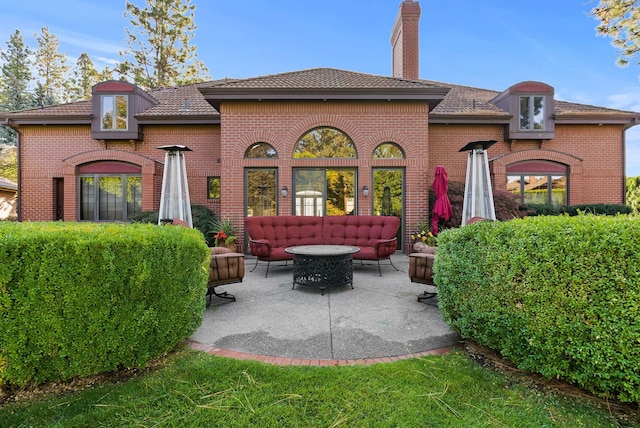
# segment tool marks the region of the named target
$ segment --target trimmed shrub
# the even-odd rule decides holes
[[[620,214],[631,214],[634,210],[630,207],[625,205],[613,204],[589,204],[573,205],[568,207],[564,206],[558,206],[546,204],[529,204],[526,206],[529,211],[528,215],[532,216],[543,215],[556,215],[567,214],[571,216],[576,216],[582,214],[593,214],[614,216]]]
[[[614,216],[620,214],[631,214],[633,211],[631,207],[625,205],[613,204],[584,204],[580,205],[573,205],[569,207],[566,211],[570,216],[574,216],[582,214],[590,214],[605,215]]]
[[[575,217],[532,217],[506,222],[483,222],[443,232],[439,237],[439,246],[434,268],[434,280],[438,287],[439,305],[444,319],[465,338],[469,338],[496,350],[523,369],[542,374],[546,377],[563,379],[604,397],[614,397],[623,401],[640,403],[640,280],[640,222],[629,216],[614,217],[582,215]]]
[[[199,230],[204,236],[206,241],[209,246],[214,246],[213,242],[214,242],[213,234],[210,229],[212,224],[217,221],[217,215],[207,207],[199,205],[192,205],[191,206],[193,228]],[[132,214],[128,218],[129,221],[137,223],[143,223],[158,224],[158,210],[151,210]]]
[[[167,352],[193,333],[200,324],[204,310],[209,257],[209,250],[198,231],[181,227],[161,227],[142,224],[46,223],[15,223],[5,222],[0,225],[0,384],[22,386],[27,384],[61,380],[115,370],[119,368],[144,366],[148,361]]]

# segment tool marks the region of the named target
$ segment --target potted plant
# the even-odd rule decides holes
[[[437,245],[437,239],[435,235],[430,231],[425,221],[423,221],[417,225],[416,230],[411,234],[411,238],[414,242],[413,249],[414,252],[430,253],[435,254],[435,250]]]
[[[237,236],[235,234],[235,229],[232,221],[227,219],[219,219],[212,223],[211,233],[213,234],[214,240],[214,246],[219,247],[226,247],[231,249],[235,251],[236,247],[235,241],[237,240]]]

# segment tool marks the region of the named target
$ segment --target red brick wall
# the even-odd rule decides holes
[[[244,216],[244,167],[278,167],[278,189],[285,185],[292,190],[292,167],[356,167],[358,171],[358,215],[367,215],[372,213],[371,196],[363,198],[361,190],[365,185],[372,189],[372,167],[406,167],[405,181],[406,185],[406,224],[412,226],[427,214],[428,204],[428,105],[418,103],[364,102],[310,102],[280,103],[264,102],[225,103],[221,106],[222,128],[221,144],[224,155],[222,161],[222,216],[233,220],[235,224],[242,225]],[[300,137],[310,130],[319,126],[335,127],[351,137],[358,153],[358,159],[292,159],[294,147]],[[278,152],[278,160],[243,159],[245,150],[257,141],[271,144]],[[395,142],[403,148],[407,159],[372,159],[373,150],[383,142]],[[290,195],[286,197],[279,196],[279,215],[292,215],[292,199]]]
[[[503,126],[479,125],[470,125],[466,126],[433,124],[430,127],[430,156],[429,170],[431,175],[437,165],[443,165],[447,168],[449,179],[465,183],[467,153],[458,153],[459,149],[469,142],[479,140],[495,140],[499,141],[488,149],[488,154],[494,187],[504,189],[506,185],[506,167],[510,164],[524,160],[541,159],[562,163],[569,166],[569,201],[570,205],[594,203],[624,203],[624,141],[622,137],[623,127],[618,125],[556,125],[554,139],[542,141],[520,141],[504,142]]]
[[[219,202],[207,200],[207,177],[220,175],[220,167],[215,160],[220,157],[219,127],[203,126],[147,126],[144,130],[145,137],[143,142],[113,142],[103,143],[90,138],[90,125],[84,126],[25,126],[21,128],[21,199],[22,221],[55,220],[54,177],[64,177],[65,221],[76,221],[78,217],[76,167],[87,162],[106,160],[126,161],[142,166],[143,194],[143,210],[158,209],[159,205],[164,157],[165,152],[156,147],[171,144],[183,144],[194,150],[185,154],[192,203],[204,205],[219,211]]]
[[[244,201],[244,170],[250,167],[278,167],[278,189],[285,185],[292,191],[292,167],[353,167],[358,169],[358,214],[364,215],[372,213],[372,199],[363,197],[361,190],[365,185],[373,190],[372,171],[373,167],[397,167],[405,169],[405,238],[415,224],[428,216],[428,194],[436,165],[446,166],[450,180],[465,182],[467,154],[457,151],[470,141],[494,139],[499,141],[488,150],[494,188],[505,188],[508,164],[525,160],[542,159],[563,163],[569,167],[569,203],[624,203],[623,127],[615,125],[556,125],[555,140],[505,142],[503,125],[429,125],[427,104],[384,102],[263,102],[227,102],[222,105],[222,126],[148,126],[144,128],[145,140],[140,143],[102,143],[91,138],[89,126],[21,126],[21,195],[22,221],[55,220],[54,177],[65,177],[65,221],[77,221],[77,167],[83,163],[98,160],[115,160],[131,162],[141,166],[143,178],[143,209],[157,209],[159,205],[164,155],[157,147],[170,144],[185,144],[194,151],[185,153],[192,202],[207,206],[239,226],[240,245],[243,237]],[[358,153],[358,159],[292,159],[294,145],[303,134],[319,126],[336,127],[351,137]],[[245,149],[257,142],[269,142],[278,152],[278,159],[244,159]],[[404,151],[406,159],[372,159],[373,150],[383,142],[396,142]],[[209,176],[221,176],[222,193],[220,201],[207,199],[207,180]],[[279,215],[292,214],[292,194],[286,197],[279,196]]]

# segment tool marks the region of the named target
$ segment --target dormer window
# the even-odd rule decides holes
[[[124,131],[128,130],[128,95],[102,95],[102,110],[101,114],[102,120],[101,130],[106,131]]]
[[[153,97],[135,85],[122,81],[107,81],[95,85],[92,90],[92,110],[93,114],[92,125],[92,138],[103,141],[139,141],[143,139],[142,129],[138,122],[136,116],[152,107],[158,103]]]
[[[554,138],[555,125],[553,117],[554,107],[554,90],[551,86],[538,82],[522,82],[511,87],[494,98],[490,102],[512,115],[505,133],[505,140],[546,140]]]
[[[520,120],[520,131],[544,130],[544,96],[520,96],[520,112],[519,116]]]

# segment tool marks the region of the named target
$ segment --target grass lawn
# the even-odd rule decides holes
[[[0,410],[0,427],[278,427],[289,426],[312,427],[599,427],[640,426],[636,414],[613,413],[597,401],[551,391],[533,382],[482,367],[462,352],[369,366],[312,367],[290,366],[285,367],[218,357],[183,348],[164,359],[159,368],[117,384],[99,384],[78,392],[51,395],[4,405]]]

